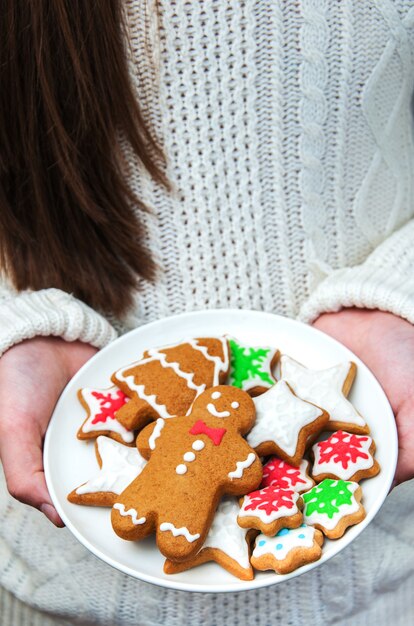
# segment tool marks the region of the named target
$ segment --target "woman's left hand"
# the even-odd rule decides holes
[[[337,339],[355,353],[372,371],[382,386],[388,398],[394,413],[397,425],[399,442],[399,456],[395,479],[395,484],[414,478],[414,326],[407,321],[390,313],[375,310],[355,309],[345,309],[336,313],[324,313],[314,322],[313,326]]]

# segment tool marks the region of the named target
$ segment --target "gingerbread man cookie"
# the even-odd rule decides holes
[[[229,386],[218,386],[205,391],[196,399],[189,415],[183,415],[176,419],[159,419],[145,428],[138,437],[137,446],[148,462],[141,473],[118,498],[112,510],[112,524],[115,531],[120,537],[130,540],[142,539],[155,531],[158,548],[168,558],[176,562],[192,558],[201,548],[208,532],[222,494],[242,495],[258,487],[262,477],[262,466],[259,458],[242,436],[250,430],[255,420],[255,411],[252,399],[245,391]]]
[[[229,353],[227,341],[223,338],[198,338],[167,347],[147,350],[139,361],[122,368],[113,374],[112,380],[131,400],[117,412],[116,417],[128,430],[140,429],[151,421],[160,417],[164,419],[179,415],[185,415],[196,398],[208,388],[226,382],[229,366]]]

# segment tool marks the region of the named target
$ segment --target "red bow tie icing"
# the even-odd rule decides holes
[[[193,426],[188,433],[195,435],[204,434],[208,436],[216,446],[220,445],[222,439],[227,430],[224,428],[211,428],[206,425],[204,421],[198,420]]]

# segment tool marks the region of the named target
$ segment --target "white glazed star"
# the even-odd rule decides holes
[[[343,391],[345,386],[349,387],[347,379],[352,376],[355,365],[350,362],[345,362],[324,370],[311,370],[284,354],[281,359],[281,370],[282,378],[287,381],[295,393],[303,399],[321,407],[329,413],[331,422],[338,424],[355,425],[357,432],[369,432],[365,421],[352,405],[346,398]]]
[[[240,528],[237,523],[237,517],[240,511],[240,507],[236,498],[229,497],[225,497],[220,503],[218,507],[212,524],[203,546],[203,548],[212,548],[219,549],[229,557],[238,563],[243,569],[250,569],[249,556],[249,548],[246,539],[247,530]]]
[[[102,463],[100,470],[97,474],[76,489],[76,495],[81,496],[85,494],[98,493],[114,493],[119,495],[142,471],[147,462],[140,454],[135,447],[128,447],[109,438],[104,436],[99,436],[96,441],[97,450]]]
[[[300,430],[317,419],[324,413],[319,407],[304,401],[295,395],[284,380],[281,380],[263,394],[253,399],[256,409],[256,423],[246,439],[251,447],[257,448],[263,443],[272,441],[291,458],[296,452]]]

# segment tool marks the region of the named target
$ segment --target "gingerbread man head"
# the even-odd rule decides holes
[[[241,434],[246,434],[253,426],[255,419],[255,406],[250,396],[244,391],[238,388],[225,385],[221,385],[209,389],[203,392],[194,402],[191,411],[192,416],[200,415],[204,419],[209,416],[223,420],[223,425],[230,424]]]

